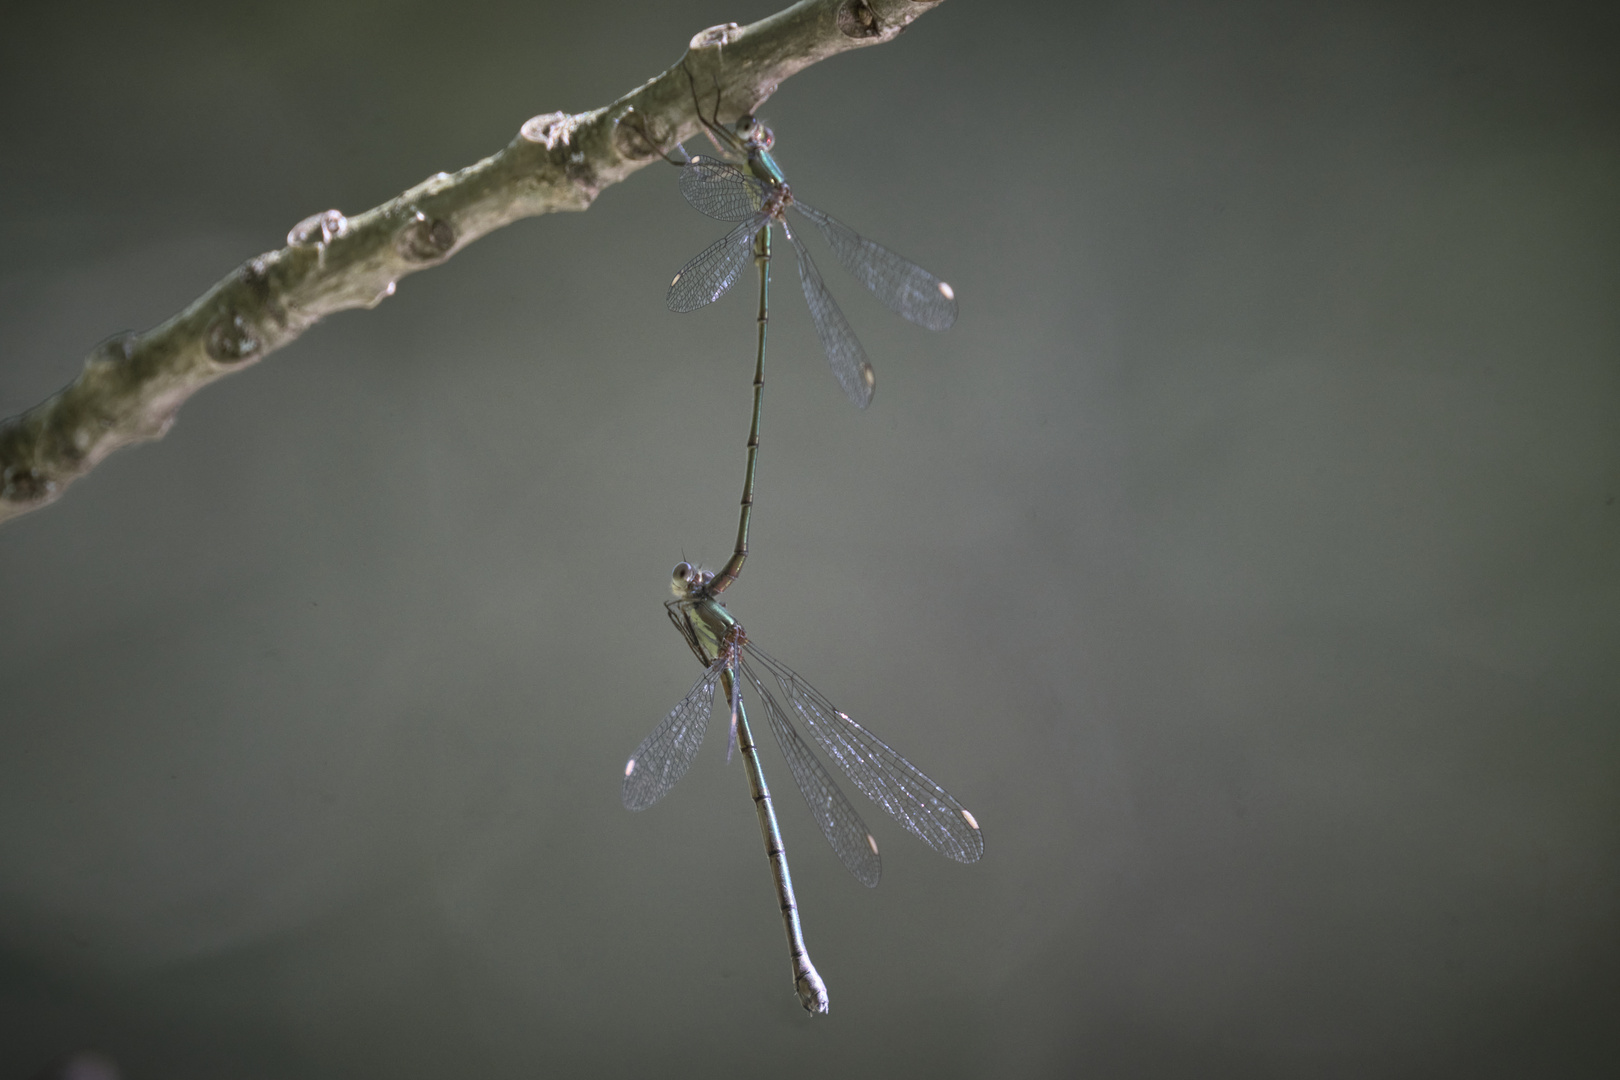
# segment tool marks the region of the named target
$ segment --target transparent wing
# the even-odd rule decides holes
[[[770,220],[766,214],[758,213],[741,223],[729,233],[689,261],[674,278],[667,296],[668,308],[678,312],[688,312],[713,302],[729,289],[751,256],[752,237]]]
[[[895,313],[930,330],[943,331],[953,324],[957,315],[957,304],[950,286],[927,271],[890,250],[865,238],[834,218],[801,202],[795,201],[792,206],[816,225],[845,269],[858,279]]]
[[[695,156],[680,170],[679,185],[682,194],[695,209],[712,218],[728,221],[742,221],[750,218],[761,210],[766,192],[765,184],[733,164],[709,157]]]
[[[865,408],[870,402],[875,382],[875,374],[858,340],[827,289],[807,249],[797,235],[788,230],[788,235],[796,250],[803,289],[818,336],[822,342],[834,374],[847,395],[858,408]]]
[[[628,810],[639,811],[648,808],[667,794],[689,768],[700,746],[711,711],[715,686],[726,666],[721,660],[716,660],[687,695],[637,748],[626,764],[621,798]]]
[[[793,708],[825,753],[844,770],[857,787],[916,836],[940,853],[965,864],[977,861],[983,853],[983,841],[976,820],[950,795],[898,753],[840,711],[790,669],[749,644],[748,653],[770,671]]]
[[[799,789],[824,836],[847,869],[864,885],[875,888],[881,875],[881,862],[875,841],[861,817],[819,760],[801,738],[785,712],[745,658],[741,665],[743,672],[756,691]]]

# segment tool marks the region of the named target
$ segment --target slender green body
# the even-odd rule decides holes
[[[750,789],[771,867],[789,947],[796,991],[804,1008],[814,1014],[826,1014],[830,1005],[825,984],[808,956],[785,851],[771,798],[745,712],[739,698],[736,705],[738,746],[744,759]],[[721,677],[729,700],[733,698],[732,672]]]
[[[754,244],[755,260],[759,270],[760,284],[757,324],[757,349],[753,391],[753,412],[746,457],[745,478],[736,543],[732,556],[716,575],[710,589],[713,594],[722,592],[737,579],[748,554],[748,535],[754,498],[753,494],[759,445],[764,377],[763,370],[767,342],[770,245],[770,228],[768,224],[757,233]]]
[[[763,146],[753,145],[749,151],[747,161],[752,174],[766,184],[786,186],[785,176],[768,151]]]

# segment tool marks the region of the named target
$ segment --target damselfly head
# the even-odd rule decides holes
[[[751,115],[746,115],[738,119],[737,126],[738,134],[746,148],[770,151],[774,144],[774,135],[771,129],[764,125]]]
[[[714,576],[712,572],[703,570],[683,560],[673,568],[671,583],[671,591],[677,598],[686,599],[698,594],[711,583]]]

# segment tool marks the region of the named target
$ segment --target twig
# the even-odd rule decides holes
[[[90,354],[79,377],[48,400],[0,424],[0,522],[47,504],[114,450],[128,444],[163,437],[186,398],[211,381],[241,369],[286,345],[329,313],[379,304],[405,275],[437,265],[484,234],[522,218],[554,211],[587,209],[603,189],[627,177],[700,129],[689,76],[705,89],[705,111],[717,91],[721,115],[751,113],[788,77],[818,61],[846,50],[889,41],[940,0],[805,0],[747,27],[727,23],[698,33],[680,63],[606,107],[578,114],[553,113],[532,117],[505,149],[454,174],[439,173],[379,206],[351,218],[331,209],[293,227],[286,247],[251,258],[180,313],[152,330],[109,339]]]

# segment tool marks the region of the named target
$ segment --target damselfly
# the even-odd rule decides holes
[[[769,129],[749,115],[738,120],[735,132],[702,116],[698,115],[715,146],[740,158],[743,165],[698,155],[685,162],[679,181],[682,193],[695,208],[714,219],[739,222],[733,230],[689,261],[673,279],[667,298],[669,308],[686,313],[713,302],[731,287],[747,262],[755,235],[779,223],[797,252],[802,287],[816,329],[837,380],[854,403],[863,409],[871,400],[876,377],[862,347],[824,283],[804,243],[789,225],[785,214],[790,207],[819,230],[842,265],[895,313],[930,330],[946,330],[956,321],[957,305],[951,285],[795,197],[770,151],[775,139]]]
[[[898,753],[835,706],[788,667],[759,649],[714,594],[715,576],[683,561],[675,567],[671,584],[675,597],[666,603],[667,614],[706,670],[695,686],[640,745],[625,765],[622,796],[627,809],[644,810],[666,795],[689,768],[701,744],[718,686],[729,702],[737,746],[744,756],[788,936],[796,986],[802,1005],[813,1014],[827,1012],[827,991],[806,952],[786,857],[742,698],[743,681],[753,690],[815,820],[843,864],[863,885],[876,886],[882,870],[876,839],[821,762],[800,735],[794,717],[863,793],[936,851],[963,863],[977,862],[984,850],[978,822],[960,803]],[[790,707],[785,710],[768,683],[773,683]]]

